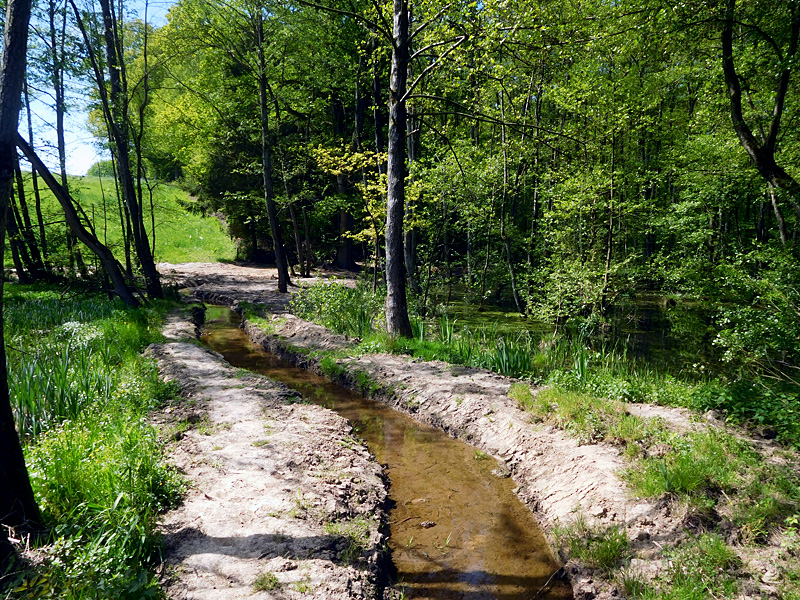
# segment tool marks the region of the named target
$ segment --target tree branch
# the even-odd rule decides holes
[[[438,58],[430,65],[424,69],[411,85],[408,86],[406,91],[402,98],[398,102],[402,102],[406,101],[416,87],[426,74],[439,65],[444,58],[464,42],[467,38],[466,36],[462,36],[454,45],[449,48]]]

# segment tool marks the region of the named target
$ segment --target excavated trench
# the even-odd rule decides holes
[[[334,410],[352,423],[353,427],[382,465],[390,481],[389,545],[395,572],[392,577],[401,584],[406,598],[528,600],[532,598],[562,599],[572,597],[570,585],[552,575],[559,569],[530,510],[514,494],[514,483],[491,457],[385,405],[365,398],[278,358],[255,345],[239,327],[240,317],[224,307],[208,307],[203,341],[234,366],[257,372],[284,383],[301,393],[307,400]]]

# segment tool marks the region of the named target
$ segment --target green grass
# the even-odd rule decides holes
[[[631,556],[630,543],[624,530],[618,527],[602,528],[595,528],[588,526],[585,520],[579,515],[575,520],[567,524],[556,525],[553,529],[553,533],[560,550],[567,553],[568,558],[577,558],[590,567],[598,569],[608,576],[623,564]]]
[[[728,546],[722,538],[715,534],[705,533],[692,539],[667,553],[668,565],[666,573],[656,583],[646,583],[630,574],[622,578],[623,587],[628,597],[638,600],[704,600],[708,598],[735,598],[739,589],[738,579],[743,564],[733,549]]]
[[[190,207],[192,202],[185,192],[173,184],[158,184],[153,193],[153,199],[155,219],[155,257],[157,262],[215,262],[235,259],[235,243],[230,239],[218,219],[189,212],[186,207]],[[71,176],[69,180],[70,190],[73,196],[80,204],[100,240],[111,248],[118,259],[124,264],[124,252],[115,187],[113,179],[105,178]],[[63,224],[63,213],[48,189],[42,189],[42,207],[45,223],[55,223],[46,227],[48,243],[53,254],[52,259],[59,264],[68,264]],[[151,244],[153,244],[149,197],[145,189],[145,224]],[[25,174],[29,208],[34,219],[32,187],[29,174]],[[93,259],[87,249],[82,248],[85,260],[90,263]],[[6,265],[10,267],[10,253],[6,253]]]
[[[343,538],[346,543],[344,548],[340,555],[341,560],[348,564],[354,563],[367,548],[369,542],[370,528],[370,521],[365,517],[356,517],[355,519],[342,521],[326,522],[323,526],[325,533],[329,535]]]
[[[253,583],[253,588],[255,592],[264,591],[270,591],[276,589],[280,586],[280,582],[275,574],[271,572],[265,572],[258,576]]]
[[[160,381],[155,364],[140,354],[147,344],[160,340],[160,324],[169,303],[155,302],[147,308],[132,311],[98,296],[79,296],[65,301],[58,292],[41,287],[8,285],[5,313],[11,400],[23,439],[32,485],[50,532],[34,567],[10,574],[11,598],[38,598],[53,597],[75,599],[152,597],[159,590],[151,569],[156,564],[159,539],[154,530],[158,513],[178,502],[184,487],[177,473],[163,462],[164,451],[156,430],[147,421],[146,414],[172,396],[175,388]]]

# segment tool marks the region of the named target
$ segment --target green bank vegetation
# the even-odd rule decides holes
[[[800,515],[800,476],[793,465],[800,442],[800,431],[794,417],[799,406],[786,382],[776,381],[763,371],[731,368],[700,376],[661,373],[651,365],[606,348],[592,349],[585,338],[566,335],[536,339],[529,333],[504,332],[496,327],[462,328],[445,313],[437,321],[412,319],[414,338],[395,338],[381,329],[381,302],[367,285],[350,287],[333,282],[303,289],[291,300],[294,313],[361,340],[354,353],[391,352],[484,368],[527,380],[512,384],[509,395],[538,420],[559,427],[583,443],[608,443],[618,446],[630,465],[621,475],[636,496],[676,500],[691,520],[689,540],[665,551],[672,565],[659,581],[649,583],[626,565],[633,554],[625,531],[617,528],[606,530],[592,529],[579,514],[574,521],[555,528],[554,536],[563,556],[573,556],[618,582],[630,597],[647,599],[729,597],[736,594],[747,565],[740,555],[768,544],[781,546],[775,558],[781,598],[796,599],[800,593],[798,519]],[[733,423],[773,432],[787,448],[781,462],[768,461],[746,439],[715,429],[690,433],[676,433],[662,420],[636,417],[627,411],[626,402],[646,402],[703,411],[713,408]],[[333,355],[325,355],[320,366],[334,374],[341,369]],[[531,388],[531,382],[546,386],[542,389]]]
[[[141,354],[147,345],[161,340],[160,330],[163,314],[173,306],[167,301],[152,302],[149,307],[133,310],[95,293],[72,292],[67,299],[62,291],[49,287],[6,284],[5,319],[11,403],[21,436],[34,492],[42,511],[47,534],[29,553],[33,563],[17,562],[1,578],[10,598],[46,598],[89,599],[158,597],[159,592],[152,569],[159,563],[159,537],[154,530],[159,513],[176,504],[184,491],[180,476],[164,463],[164,449],[155,428],[147,422],[147,413],[173,397],[175,389],[159,380],[155,363]]]

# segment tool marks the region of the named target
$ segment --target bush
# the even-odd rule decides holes
[[[355,287],[349,287],[334,280],[329,283],[306,287],[292,297],[291,308],[294,313],[302,318],[314,321],[339,333],[363,337],[375,331],[377,322],[382,318],[382,294],[374,293],[366,284],[361,283]]]

